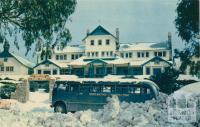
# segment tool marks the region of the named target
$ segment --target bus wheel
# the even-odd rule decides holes
[[[54,108],[54,110],[55,112],[66,113],[66,107],[64,103],[57,103]]]

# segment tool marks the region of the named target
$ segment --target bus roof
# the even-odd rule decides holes
[[[139,83],[143,82],[153,85],[157,88],[159,89],[159,87],[153,82],[149,80],[143,79],[136,79],[132,77],[131,79],[131,77],[127,78],[123,76],[118,76],[112,75],[106,76],[102,78],[81,78],[73,76],[68,75],[68,76],[63,77],[65,76],[63,76],[56,80],[59,81],[70,81],[83,83],[84,82],[96,82],[94,83],[103,82],[118,82],[122,83],[122,82],[126,83],[124,82],[129,83],[134,83],[139,85]]]

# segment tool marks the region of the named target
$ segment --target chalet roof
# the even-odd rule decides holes
[[[40,63],[39,63],[35,66],[33,67],[35,68],[39,66],[39,65],[48,64],[52,64],[60,68],[66,68],[69,66],[67,64],[69,63],[66,63],[58,62],[54,60],[48,60],[50,59],[43,61]]]
[[[6,58],[13,57],[14,58],[23,65],[29,68],[31,68],[35,66],[35,64],[20,56],[13,53],[11,53],[7,51],[4,51],[0,53],[0,58]]]
[[[84,40],[89,36],[102,35],[110,35],[114,37],[115,39],[116,37],[114,35],[109,32],[104,28],[100,25],[98,26],[91,32],[87,34],[87,36],[82,40]]]

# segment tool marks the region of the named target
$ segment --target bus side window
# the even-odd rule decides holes
[[[135,92],[135,88],[131,86],[129,86],[128,93],[134,94]]]
[[[102,90],[101,86],[93,86],[93,88],[92,92],[101,92],[102,91],[101,88]]]
[[[79,90],[79,86],[77,85],[72,86],[71,84],[70,91],[71,92],[78,92]]]
[[[70,86],[68,85],[66,85],[65,90],[67,92],[71,91],[70,90]]]
[[[111,91],[111,86],[104,86],[103,88],[103,92],[110,93]]]
[[[134,93],[136,94],[140,94],[141,92],[141,88],[137,87],[136,86]]]
[[[80,88],[80,92],[85,93],[89,93],[90,91],[90,86],[81,86]]]

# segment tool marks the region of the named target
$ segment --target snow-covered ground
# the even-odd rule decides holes
[[[167,100],[168,96],[164,94],[160,93],[159,99],[145,102],[146,103],[133,103],[119,102],[118,97],[113,97],[108,99],[108,104],[104,106],[104,108],[96,112],[90,110],[84,111],[80,111],[73,114],[69,113],[65,114],[55,113],[53,111],[49,106],[50,104],[48,99],[50,94],[40,91],[38,92],[30,93],[30,100],[26,103],[17,103],[11,110],[6,110],[0,109],[0,127],[191,127],[200,126],[200,123],[185,124],[177,124],[168,122],[167,104]],[[187,86],[187,90],[189,90],[195,86],[194,90],[198,88],[198,83],[195,83]],[[200,105],[197,105],[197,119],[200,122]],[[194,99],[200,101],[200,95],[195,95]],[[186,90],[186,87],[182,89]]]
[[[50,109],[49,93],[46,93],[42,91],[37,91],[39,92],[30,92],[29,97],[29,101],[26,103],[17,103],[16,109],[19,109],[20,111],[27,112],[53,112],[53,110],[51,107]]]

